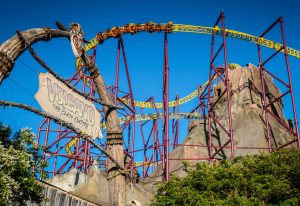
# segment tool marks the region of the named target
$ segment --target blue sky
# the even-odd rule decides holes
[[[258,35],[280,16],[284,17],[287,41],[288,45],[296,49],[300,49],[298,15],[300,3],[295,0],[287,0],[283,1],[275,0],[265,1],[209,0],[161,1],[157,0],[145,1],[141,0],[123,1],[118,0],[112,1],[105,0],[101,1],[59,1],[55,0],[49,1],[23,1],[10,0],[1,3],[0,43],[14,35],[16,30],[23,30],[38,27],[48,27],[55,28],[55,21],[59,21],[67,26],[73,22],[78,22],[82,25],[86,39],[92,39],[98,32],[114,26],[127,24],[131,22],[142,23],[152,20],[161,23],[171,21],[175,23],[209,26],[213,25],[216,19],[222,10],[225,12],[227,28],[253,34]],[[193,34],[178,33],[169,35],[170,92],[170,99],[174,99],[177,93],[181,98],[196,89],[197,85],[206,82],[208,75],[210,36]],[[133,88],[134,96],[136,100],[144,100],[153,95],[157,101],[161,100],[163,53],[163,34],[145,34],[130,35],[124,36],[124,41]],[[27,52],[19,58],[9,79],[5,80],[0,89],[0,99],[25,103],[39,108],[38,104],[33,97],[37,90],[38,85],[37,72],[45,72]],[[39,55],[58,73],[65,78],[69,77],[74,71],[74,58],[68,41],[64,39],[58,39],[53,41],[39,43],[33,46]],[[114,84],[114,78],[117,42],[114,38],[97,47],[97,63],[107,85]],[[0,109],[0,121],[12,126],[14,130],[26,126],[32,127],[35,132],[42,118],[30,113],[10,108]],[[250,62],[257,65],[258,61],[256,46],[249,43],[228,39],[228,54],[229,62],[234,62],[243,65]],[[296,99],[296,105],[300,107],[300,84],[298,79],[300,75],[300,60],[292,57],[290,59]],[[286,75],[277,64],[270,64],[276,74]],[[278,33],[270,33],[268,39],[277,39]],[[287,117],[291,117],[291,110],[286,110]],[[182,136],[187,132],[186,128],[182,128]],[[182,111],[190,109],[183,105]],[[121,79],[125,74],[121,73]],[[121,82],[121,87],[125,85]]]

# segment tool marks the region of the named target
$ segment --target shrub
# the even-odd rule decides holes
[[[188,164],[184,167],[188,174],[184,179],[172,176],[169,182],[161,184],[154,198],[152,206],[165,205],[256,205],[300,205],[300,151],[292,149],[283,149],[269,154],[263,154],[251,156],[238,157],[233,160],[225,160],[212,164],[202,162],[196,164],[195,168],[191,168]]]

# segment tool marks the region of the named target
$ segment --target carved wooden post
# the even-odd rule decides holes
[[[123,141],[122,132],[121,132],[117,114],[116,109],[111,107],[103,106],[105,114],[105,118],[107,123],[107,150],[112,157],[117,160],[122,167],[124,167]],[[109,198],[111,206],[126,206],[126,191],[125,176],[119,172],[117,166],[110,160],[108,160],[108,170],[109,192],[110,196]],[[97,92],[103,102],[108,105],[112,105],[113,102],[108,93],[106,86],[102,77],[96,65],[92,61],[88,55],[84,53],[82,57],[93,79],[96,86]]]

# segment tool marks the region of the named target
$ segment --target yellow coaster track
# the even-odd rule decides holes
[[[223,31],[218,27],[212,27],[191,25],[181,24],[173,24],[173,22],[159,24],[159,23],[149,22],[145,24],[137,24],[131,23],[123,26],[119,26],[108,29],[104,32],[99,32],[96,37],[90,40],[90,43],[85,44],[83,49],[87,52],[98,44],[102,44],[106,40],[112,38],[117,38],[121,35],[126,34],[131,34],[133,35],[139,32],[147,32],[151,33],[168,32],[168,33],[175,32],[181,32],[201,34],[209,34],[222,35]],[[242,32],[234,30],[229,29],[225,29],[226,35],[228,37],[245,41],[266,47],[277,51],[281,49],[281,53],[285,52],[282,48],[282,44],[260,37]],[[181,99],[175,101],[171,101],[168,103],[169,107],[173,107],[177,105],[177,101],[179,105],[186,103],[198,96],[198,90],[196,90]],[[135,121],[145,121],[153,119],[158,119],[162,117],[161,113],[155,114],[139,114],[135,116]],[[178,113],[177,116],[174,114],[170,114],[170,118],[202,118],[200,117],[194,116],[190,113]],[[134,101],[134,105],[137,107],[146,108],[154,108],[154,105],[149,102],[138,101]],[[296,58],[300,58],[300,51],[287,46],[287,54]],[[76,143],[80,138],[75,138],[67,144],[66,149],[67,154],[72,155],[71,149]],[[76,67],[79,68],[82,64],[79,57],[76,61]],[[121,124],[125,122],[129,117],[119,118]],[[162,103],[155,103],[155,108],[162,108]],[[122,99],[127,105],[131,102],[126,99]],[[237,67],[236,63],[229,65],[233,68]],[[101,126],[101,128],[105,128],[106,126],[104,122]],[[207,82],[201,87],[203,88],[209,83]]]
[[[181,24],[174,24],[170,22],[166,24],[160,24],[152,22],[149,22],[145,24],[137,24],[131,23],[124,26],[116,27],[109,29],[104,32],[99,32],[96,37],[92,39],[89,43],[84,45],[84,50],[87,51],[94,47],[98,44],[102,44],[105,40],[118,37],[119,35],[128,34],[134,34],[138,32],[147,32],[151,33],[158,32],[183,32],[201,34],[209,34],[222,35],[222,30],[218,27],[212,27],[191,25]],[[263,38],[253,35],[238,31],[229,29],[225,29],[226,35],[228,37],[246,41],[276,50],[280,50],[283,45],[274,41]],[[300,59],[300,51],[287,46],[287,54],[295,57]],[[284,49],[280,51],[284,54]]]
[[[149,22],[145,24],[136,24],[132,23],[121,26],[110,28],[103,32],[99,32],[90,42],[84,45],[85,52],[89,51],[90,49],[94,47],[98,44],[102,44],[106,40],[112,38],[116,38],[121,35],[126,34],[135,34],[139,32],[147,32],[151,33],[166,32],[170,33],[173,32],[183,32],[201,34],[209,34],[222,35],[222,30],[218,27],[212,27],[191,25],[179,24],[174,24],[171,22],[164,24],[160,24],[152,22]],[[263,38],[242,32],[234,30],[229,29],[225,29],[226,35],[228,37],[246,41],[279,51],[283,45],[274,41]],[[198,94],[198,90],[195,90],[183,98],[178,99],[178,105],[184,104],[190,101],[195,98]],[[149,102],[137,101],[135,99],[134,104],[136,107],[147,108],[154,108],[154,105]],[[287,54],[296,58],[300,58],[300,51],[287,46]],[[173,107],[177,105],[177,101],[171,101],[168,103],[169,107]],[[162,108],[163,104],[160,102],[155,104],[155,108]],[[82,62],[77,58],[76,65],[77,67],[81,66]],[[122,99],[125,103],[129,105],[130,101],[126,99]],[[236,66],[236,64],[231,64],[232,68]],[[207,82],[201,87],[204,87],[209,83]],[[284,49],[280,51],[284,54]]]
[[[197,113],[193,112],[195,113],[170,113],[169,116],[170,119],[201,119],[203,118],[201,114]],[[163,115],[162,113],[150,113],[148,114],[139,114],[135,115],[135,122],[152,120],[157,119],[162,119]],[[66,146],[65,151],[68,153],[66,154],[72,155],[73,153],[71,150],[72,147],[76,144],[79,139],[80,138],[75,138],[69,142]],[[123,117],[119,118],[120,124],[124,124],[125,122],[126,121],[130,119],[130,116],[125,116],[127,117]],[[101,129],[105,129],[106,127],[106,122],[102,123],[100,127]]]

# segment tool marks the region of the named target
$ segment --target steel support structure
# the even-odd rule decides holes
[[[41,123],[38,129],[37,138],[37,144],[41,146],[42,150],[38,151],[42,157],[42,161],[45,162],[52,163],[44,168],[35,167],[36,171],[40,174],[40,180],[43,177],[42,172],[46,173],[50,176],[64,173],[69,171],[73,168],[75,168],[86,173],[95,160],[100,167],[106,167],[105,160],[105,156],[89,142],[81,139],[80,136],[69,129],[56,124],[52,120],[45,118]],[[91,97],[95,97],[95,86],[93,80],[88,75],[84,65],[79,68],[71,78],[67,79],[67,82],[74,87],[78,88],[82,93],[86,93]],[[96,48],[91,56],[93,60],[95,60],[96,54]],[[97,140],[104,148],[106,146],[99,140]]]
[[[142,178],[144,178],[148,177],[150,173],[149,169],[152,168],[152,172],[155,170],[158,164],[163,158],[163,154],[161,150],[161,146],[159,138],[159,134],[158,123],[159,119],[157,118],[153,118],[153,120],[148,120],[144,122],[140,121],[140,130],[142,141],[143,147],[141,152],[143,152],[143,163],[140,165],[134,165],[137,167],[135,168],[142,167]],[[159,112],[155,104],[154,99],[155,98],[151,97],[150,98],[145,101],[145,102],[149,102],[153,107],[157,115],[157,117]],[[144,113],[143,112],[143,108],[140,108],[140,114]],[[145,130],[147,129],[144,127],[148,127],[148,134],[146,134]],[[135,152],[139,152],[137,149]],[[152,122],[152,125],[148,125],[151,124]]]
[[[172,142],[171,140],[172,149],[175,149],[176,148],[178,144],[179,132],[179,119],[177,118],[173,118],[172,121]],[[173,108],[173,112],[174,114],[179,113],[179,98],[177,94],[175,100],[176,101],[176,105]]]
[[[163,119],[162,124],[163,124],[162,128],[163,136],[162,134],[163,142],[163,152],[162,169],[163,167],[162,176],[162,180],[166,182],[169,178],[169,108],[168,104],[169,100],[169,73],[168,52],[168,43],[167,34],[165,31],[164,36],[164,55],[163,76]]]
[[[261,47],[258,43],[259,70],[262,90],[263,115],[267,133],[268,147],[235,146],[234,143],[231,108],[231,98],[232,94],[227,55],[227,38],[224,13],[222,12],[215,23],[211,41],[208,82],[204,87],[198,86],[198,99],[197,106],[191,112],[202,114],[207,133],[207,144],[180,144],[179,139],[179,124],[180,120],[175,118],[172,120],[171,131],[169,131],[170,115],[169,110],[179,114],[179,96],[174,100],[178,103],[173,108],[169,108],[169,73],[168,50],[168,32],[164,32],[163,83],[162,94],[163,98],[162,109],[157,108],[153,97],[148,98],[145,102],[151,104],[152,108],[142,109],[136,111],[129,71],[122,35],[116,36],[118,41],[117,48],[115,85],[108,88],[116,106],[123,106],[125,110],[117,110],[118,114],[125,119],[121,128],[124,139],[125,168],[131,171],[131,178],[140,170],[142,179],[148,177],[156,168],[158,164],[162,164],[162,181],[168,181],[170,172],[169,165],[170,161],[187,160],[215,161],[224,157],[219,157],[222,150],[228,151],[229,157],[234,159],[235,149],[246,150],[252,149],[272,151],[279,148],[272,148],[271,135],[269,122],[270,118],[274,118],[282,126],[296,138],[281,147],[285,147],[296,142],[300,146],[298,123],[288,56],[288,49],[285,39],[283,21],[281,17],[260,36],[262,42],[264,37],[275,25],[280,24],[282,47],[267,59],[263,61]],[[49,173],[54,175],[63,173],[73,168],[77,168],[86,172],[95,159],[100,167],[105,167],[107,163],[104,155],[94,150],[93,145],[80,139],[80,137],[66,128],[56,125],[50,119],[44,119],[39,129],[38,138],[39,144],[51,151],[45,150],[42,154],[44,161],[53,162],[53,169]],[[272,112],[271,105],[289,95],[291,99],[291,103],[293,114],[293,127],[278,117]],[[95,86],[82,66],[68,82],[77,88],[81,85],[81,91],[95,96]],[[265,68],[266,63],[284,50],[285,65],[288,81],[283,80]],[[207,148],[208,152],[207,157],[169,158],[170,152],[178,147],[198,147]],[[288,89],[283,94],[270,100],[268,97],[264,82],[267,74],[271,76]],[[135,118],[139,114],[147,113],[151,109],[158,115],[162,112],[161,119],[155,118],[139,123],[140,139],[136,139],[136,131]],[[221,103],[226,106],[224,122],[219,120],[214,108]],[[126,76],[123,78],[129,88],[120,88],[121,82],[120,72],[121,66],[124,66]],[[74,139],[79,139],[73,147],[73,155],[68,154],[64,151],[67,145]],[[217,143],[213,140],[218,133],[222,133],[222,143]],[[169,133],[173,134],[170,141]],[[105,143],[100,144],[105,148]],[[128,135],[124,135],[127,129]],[[218,88],[214,87],[217,82]],[[122,59],[124,65],[120,64]],[[137,159],[141,161],[137,164]]]
[[[118,38],[117,55],[116,66],[116,70],[115,85],[113,88],[113,96],[115,105],[119,105],[125,108],[122,112],[118,111],[119,115],[124,117],[125,121],[121,128],[123,133],[127,127],[128,131],[127,146],[124,140],[125,146],[124,144],[125,150],[125,155],[131,160],[126,160],[127,162],[126,168],[130,168],[132,178],[135,171],[134,164],[134,155],[135,155],[133,151],[135,150],[134,146],[135,138],[135,119],[136,111],[134,103],[134,99],[133,94],[129,70],[127,62],[126,54],[123,40],[121,34]],[[120,62],[121,56],[123,57],[123,61],[125,69],[127,84],[129,91],[120,90],[119,86]],[[129,105],[123,101],[129,102]]]
[[[267,28],[260,36],[260,41],[264,41],[264,38],[270,31],[275,29],[275,27],[279,25],[280,29],[280,35],[282,43],[282,46],[270,56],[264,60],[262,53],[261,45],[257,44],[258,48],[259,70],[260,74],[261,86],[261,96],[263,108],[263,115],[264,121],[266,128],[266,134],[268,145],[269,152],[273,152],[272,151],[279,148],[273,148],[272,143],[272,138],[276,138],[272,136],[270,125],[270,118],[274,119],[295,138],[281,147],[285,147],[295,142],[297,142],[298,149],[300,147],[300,143],[298,123],[294,94],[294,91],[292,81],[291,72],[288,54],[288,51],[286,43],[286,39],[284,31],[284,27],[283,18],[279,17],[276,21]],[[272,112],[271,106],[275,103],[284,100],[282,99],[287,96],[290,96],[291,100],[291,107],[293,113],[293,117],[292,124],[289,124],[279,117]],[[266,68],[266,64],[276,56],[283,50],[284,52],[284,66],[286,69],[287,77],[287,81],[275,74],[273,72]],[[283,94],[278,97],[273,97],[272,94],[268,94],[268,90],[266,87],[266,75],[270,76],[279,82],[287,90]]]
[[[210,160],[214,158],[220,151],[221,149],[217,149],[213,144],[213,138],[214,132],[218,133],[218,127],[222,129],[228,137],[228,140],[225,144],[221,145],[221,148],[227,146],[229,143],[230,147],[230,158],[234,158],[234,149],[233,130],[232,125],[231,102],[231,89],[229,76],[228,71],[229,70],[227,56],[226,34],[225,21],[225,17],[223,11],[219,16],[215,24],[214,23],[214,28],[220,27],[219,31],[216,32],[222,32],[222,43],[218,49],[216,49],[215,41],[216,35],[214,32],[212,33],[211,50],[210,58],[209,81],[207,91],[208,92],[207,99],[208,130],[208,151]],[[227,102],[226,100],[227,108],[227,120],[228,118],[227,127],[225,121],[224,123],[220,122],[214,112],[214,106],[219,103],[221,99],[226,96]],[[224,90],[220,92],[217,99],[212,103],[212,97],[216,98],[217,94],[212,94],[213,86],[213,82],[216,77],[224,86]],[[223,68],[219,68],[215,66],[215,61],[219,55],[223,55],[222,60],[223,58],[224,66]]]

